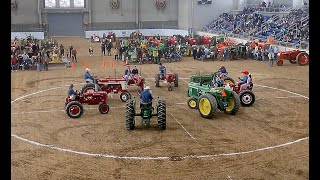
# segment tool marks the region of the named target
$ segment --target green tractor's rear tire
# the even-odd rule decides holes
[[[222,79],[225,85],[226,84],[232,84],[230,83],[235,84],[235,81],[230,77],[226,77]]]
[[[135,120],[134,118],[135,114],[134,105],[132,100],[130,100],[126,103],[125,110],[125,121],[127,130],[134,130],[135,126]]]
[[[196,98],[193,97],[189,99],[188,102],[188,107],[191,109],[198,109],[198,102]]]
[[[175,76],[174,82],[174,86],[177,87],[178,87],[178,74],[173,75]]]
[[[205,93],[199,97],[198,105],[198,109],[201,116],[201,117],[209,119],[213,119],[212,118],[215,112],[218,108],[217,102],[214,96],[213,96],[209,94]]]
[[[230,97],[228,104],[229,102],[229,106],[227,107],[226,108],[224,112],[227,114],[234,115],[237,113],[240,107],[240,105],[241,105],[239,96],[236,92],[232,91]]]
[[[158,121],[158,126],[161,130],[165,130],[166,128],[166,104],[164,100],[159,100],[158,103],[157,111]]]
[[[155,85],[156,87],[160,87],[160,74],[156,74],[155,77]]]

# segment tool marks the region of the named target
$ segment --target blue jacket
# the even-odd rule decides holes
[[[88,79],[94,80],[94,77],[90,75],[90,74],[87,70],[84,74],[84,78],[85,80]]]
[[[128,69],[126,69],[124,74],[127,75],[131,74],[131,71]]]
[[[70,88],[67,93],[68,96],[75,95],[76,95],[76,93],[73,88]]]
[[[159,65],[159,70],[161,74],[164,74],[165,72],[165,68],[162,64],[160,67]]]
[[[227,73],[226,68],[224,67],[220,67],[218,71],[219,72],[223,73]]]
[[[239,84],[243,84],[247,83],[248,77],[248,75],[246,75],[241,79],[240,77],[240,81]]]
[[[145,90],[141,92],[140,97],[140,101],[144,103],[148,103],[152,102],[153,97],[152,96],[149,90]]]

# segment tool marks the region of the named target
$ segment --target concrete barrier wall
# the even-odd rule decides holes
[[[25,39],[26,39],[26,37],[30,35],[37,39],[44,39],[44,32],[11,32],[11,40],[14,40],[15,38],[22,39],[20,38]]]

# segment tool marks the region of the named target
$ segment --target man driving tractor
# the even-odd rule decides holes
[[[86,82],[94,83],[92,82],[94,82],[94,78],[90,73],[90,69],[88,68],[85,69],[84,78]]]
[[[73,100],[74,100],[74,99],[77,94],[75,90],[74,92],[73,86],[74,88],[73,84],[71,84],[67,92],[68,97]]]
[[[166,74],[166,70],[165,66],[162,65],[162,63],[159,63],[160,79],[161,78],[162,79],[165,75]]]
[[[227,72],[226,68],[222,65],[221,65],[217,72],[223,73],[227,73]]]
[[[238,84],[240,87],[240,91],[244,90],[245,89],[249,86],[250,86],[251,81],[251,77],[250,73],[246,70],[242,70],[244,71],[240,72],[244,74],[243,78],[238,77],[238,78],[240,81],[239,80]]]
[[[131,70],[130,66],[127,66],[127,68],[124,73],[124,77],[126,80],[127,81],[131,79],[130,74],[132,73]]]
[[[147,86],[143,89],[145,90],[141,92],[140,97],[140,108],[142,103],[143,105],[144,103],[149,105],[149,107],[152,107],[152,102],[153,98],[151,93],[150,86]]]

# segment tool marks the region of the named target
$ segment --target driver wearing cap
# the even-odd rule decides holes
[[[148,103],[151,107],[152,106],[152,102],[153,98],[151,93],[150,86],[147,86],[143,89],[145,90],[141,92],[140,97],[140,104],[144,103]]]

